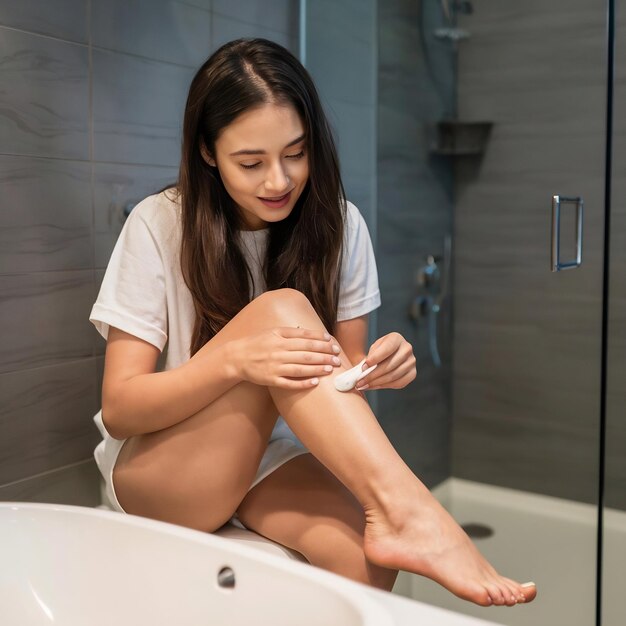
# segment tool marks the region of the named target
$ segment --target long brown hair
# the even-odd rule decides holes
[[[312,80],[306,70],[292,54],[280,45],[264,39],[240,39],[223,45],[202,66],[191,82],[184,116],[182,158],[177,187],[182,209],[182,233],[181,266],[185,281],[192,294],[196,315],[190,348],[192,356],[250,301],[250,271],[237,241],[237,234],[244,224],[234,202],[225,189],[217,169],[207,164],[201,154],[202,142],[210,154],[215,154],[215,143],[221,131],[245,111],[269,102],[294,106],[305,128],[305,146],[309,167],[309,180],[289,216],[282,221],[269,224],[269,240],[264,267],[267,289],[295,288],[307,296],[327,328],[333,333],[336,321],[346,206],[336,150],[331,131]]]

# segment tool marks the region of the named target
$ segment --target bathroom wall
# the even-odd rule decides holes
[[[601,335],[606,69],[604,4],[588,0],[512,3],[489,0],[475,4],[474,14],[460,16],[459,25],[470,32],[470,38],[459,43],[458,110],[460,118],[495,122],[484,158],[458,160],[455,173],[455,320],[453,394],[453,474],[458,477],[587,502],[597,502],[600,390],[600,341]],[[585,201],[584,260],[580,269],[556,273],[549,272],[551,195],[582,195]],[[566,242],[573,238],[569,228],[563,231]]]
[[[431,6],[412,0],[390,0],[378,3],[378,158],[377,251],[379,275],[383,302],[378,315],[378,336],[398,330],[413,344],[418,366],[417,380],[400,392],[388,390],[378,392],[378,413],[380,421],[393,444],[416,474],[431,487],[449,476],[450,405],[449,396],[451,348],[451,298],[446,298],[443,303],[438,333],[442,367],[434,367],[429,353],[427,324],[424,318],[416,325],[408,316],[410,302],[416,294],[416,277],[428,254],[443,257],[445,236],[452,230],[453,182],[451,164],[448,159],[431,154],[431,125],[454,111],[454,60],[451,47],[433,40],[431,32],[420,28],[421,19],[431,23]]]
[[[0,499],[96,504],[98,478],[90,455],[98,437],[91,419],[99,407],[104,344],[87,319],[122,221],[124,208],[175,179],[179,158],[180,128],[187,87],[196,68],[218,45],[239,36],[264,36],[298,52],[298,0],[186,0],[54,0],[0,0],[0,165],[0,325],[2,332],[0,359]]]
[[[377,78],[377,16],[375,0],[310,0],[304,3],[306,8],[305,31],[305,64],[315,82],[326,113],[334,132],[339,154],[342,176],[348,199],[356,205],[364,216],[374,240],[376,232],[376,150]]]

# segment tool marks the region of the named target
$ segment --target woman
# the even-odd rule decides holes
[[[233,518],[254,531],[302,553],[312,564],[380,588],[391,589],[399,568],[431,577],[459,596],[483,605],[511,605],[533,599],[536,589],[499,576],[392,448],[361,393],[363,389],[403,388],[416,377],[412,347],[396,332],[381,338],[366,352],[367,314],[380,304],[373,252],[366,227],[357,209],[345,201],[332,137],[309,75],[290,53],[274,43],[259,39],[230,42],[211,55],[192,81],[185,111],[182,159],[178,184],[140,203],[128,219],[114,251],[90,319],[107,340],[102,410],[95,418],[105,439],[95,451],[112,503],[119,510],[211,532]],[[341,393],[332,384],[336,376],[365,358],[363,369],[376,365],[353,392]],[[167,344],[164,371],[158,371],[157,360]]]

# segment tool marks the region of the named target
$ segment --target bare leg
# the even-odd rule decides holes
[[[398,571],[373,565],[365,557],[363,551],[363,539],[365,520],[362,508],[352,494],[322,465],[310,453],[296,457],[283,465],[258,484],[246,495],[237,512],[239,518],[247,527],[264,536],[301,553],[312,564],[354,580],[386,590],[392,590]]]
[[[265,389],[246,383],[238,385],[191,418],[166,430],[135,438],[122,452],[115,477],[121,503],[130,511],[176,522],[195,527],[215,528],[228,519],[246,493],[276,417],[276,407],[306,446],[353,494],[365,511],[364,551],[368,561],[383,568],[407,570],[430,577],[461,597],[482,604],[512,604],[533,599],[536,591],[499,576],[479,553],[466,535],[404,463],[392,447],[363,397],[357,393],[341,394],[334,389],[331,376],[321,378],[318,386],[305,391],[294,391],[275,388]],[[320,329],[324,326],[305,297],[291,289],[265,293],[242,310],[208,345],[233,340],[271,327],[286,326]],[[147,501],[146,493],[159,493],[159,502]],[[346,356],[341,354],[344,367],[350,366]]]

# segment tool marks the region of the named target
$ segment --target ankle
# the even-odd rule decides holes
[[[371,497],[364,506],[367,518],[373,522],[382,522],[392,530],[400,533],[409,519],[414,519],[424,513],[426,509],[430,508],[437,502],[432,495],[419,479],[407,468],[408,474],[396,476],[394,480],[385,479],[373,485],[371,491]]]

